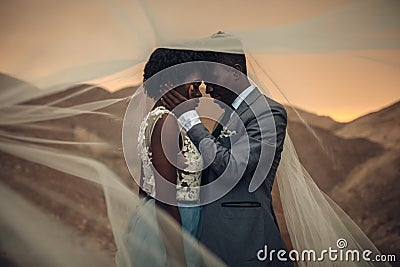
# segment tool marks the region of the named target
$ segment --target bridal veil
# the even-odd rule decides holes
[[[383,7],[376,1],[345,1],[323,5],[318,4],[307,12],[307,4],[301,3],[299,13],[287,21],[274,14],[274,10],[286,11],[284,7],[271,3],[265,4],[250,2],[242,15],[239,2],[226,1],[219,3],[203,1],[197,3],[113,0],[91,1],[66,1],[58,3],[48,0],[18,3],[5,2],[1,4],[7,25],[1,26],[6,36],[2,47],[11,53],[1,66],[7,74],[28,81],[24,83],[1,83],[0,150],[4,153],[101,185],[104,191],[107,214],[119,256],[123,260],[129,250],[123,245],[129,217],[143,206],[133,185],[140,172],[140,158],[135,152],[126,158],[133,178],[130,184],[112,167],[90,154],[70,152],[70,146],[80,146],[122,156],[122,146],[136,148],[140,123],[154,103],[146,97],[141,86],[143,66],[151,52],[157,47],[237,53],[239,39],[247,57],[249,77],[262,92],[273,99],[276,93],[290,101],[291,97],[275,78],[268,64],[268,56],[280,54],[294,57],[298,53],[309,55],[316,53],[398,48],[398,41],[378,35],[384,30],[398,28],[400,24],[396,8]],[[298,252],[315,249],[318,254],[325,249],[371,251],[370,256],[379,254],[378,250],[358,226],[333,200],[317,187],[313,179],[300,162],[289,135],[287,134],[276,179],[291,244]],[[53,237],[47,234],[47,223],[30,225],[29,220],[42,213],[35,206],[23,199],[4,182],[0,180],[1,220],[48,266],[77,266],[83,262],[76,262],[75,253],[68,244],[74,242],[65,237]],[[122,142],[108,143],[106,139],[95,143],[90,138],[67,140],[57,138],[57,133],[50,138],[39,134],[57,130],[69,132],[71,128],[55,129],[43,126],[42,122],[63,120],[80,116],[97,116],[124,123]],[[129,85],[139,87],[130,96],[111,97],[66,105],[59,104],[95,90],[95,85],[64,94],[60,92],[82,83],[119,88]],[[329,260],[327,256],[321,261],[298,261],[299,266],[388,266],[379,262]],[[212,253],[185,235],[195,249],[202,252],[207,266],[224,266]],[[126,114],[134,114],[134,118],[123,118],[123,113],[111,114],[109,107],[129,102]],[[156,249],[137,244],[144,257],[158,257]],[[12,60],[13,42],[18,42],[20,61]],[[166,215],[164,219],[178,234],[179,228]],[[19,254],[10,253],[13,261],[23,265]],[[55,94],[56,98],[48,98],[45,104],[34,100]],[[58,232],[67,233],[70,229],[54,224]],[[379,21],[365,20],[366,16],[381,18],[383,13],[385,18]],[[96,260],[87,259],[86,266],[95,265]],[[208,37],[219,30],[229,33]],[[28,172],[28,176],[40,176],[40,173]],[[156,228],[154,222],[149,221],[149,228]],[[11,242],[1,238],[2,244]],[[30,134],[30,129],[35,129],[35,134]],[[279,77],[284,80],[292,77]]]

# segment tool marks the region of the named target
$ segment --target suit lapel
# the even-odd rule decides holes
[[[212,133],[213,136],[217,138],[220,134],[222,130],[223,126],[224,125],[229,121],[230,115],[232,113],[227,110],[225,110],[223,114],[222,114],[218,120],[214,129]]]
[[[253,91],[245,98],[236,110],[237,116],[240,117],[244,112],[250,108],[250,107],[262,94],[256,86]],[[227,125],[227,126],[231,124],[234,120],[232,119],[236,116],[232,116],[231,121],[230,119]]]
[[[252,104],[262,95],[258,88],[254,88],[254,89],[245,99],[239,106],[237,110],[235,110],[239,118],[247,109],[249,109]],[[214,128],[212,132],[212,135],[217,138],[220,134],[224,125],[228,126],[229,125],[235,120],[231,120],[236,116],[231,116],[231,112],[225,110],[223,114],[220,116],[219,121]]]

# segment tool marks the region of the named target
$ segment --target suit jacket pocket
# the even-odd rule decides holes
[[[261,204],[259,202],[251,201],[242,201],[240,202],[225,202],[221,203],[221,206],[224,207],[241,208],[252,208],[261,207]]]
[[[222,209],[222,216],[229,219],[230,218],[250,218],[259,217],[262,213],[262,208],[260,203],[259,202],[251,201],[242,201],[238,202],[225,202],[221,203]]]

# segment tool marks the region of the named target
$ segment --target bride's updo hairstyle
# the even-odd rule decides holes
[[[151,55],[144,68],[143,80],[144,84],[144,88],[148,96],[154,99],[158,99],[169,89],[180,85],[179,82],[184,80],[192,74],[195,70],[188,68],[180,68],[178,71],[173,68],[168,71],[162,72],[164,70],[170,67],[184,63],[192,62],[198,60],[199,58],[198,52],[190,50],[163,48],[156,48]],[[157,74],[154,80],[150,78]],[[187,82],[193,82],[192,80]]]

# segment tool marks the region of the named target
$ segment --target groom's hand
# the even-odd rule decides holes
[[[179,123],[183,126],[186,131],[188,131],[195,125],[201,123],[201,121],[195,109],[198,104],[198,99],[188,99],[184,96],[173,90],[168,91],[161,99],[162,104],[169,110],[175,114],[178,119]]]
[[[170,90],[166,94],[165,93],[161,99],[162,104],[169,110],[175,114],[178,117],[188,111],[194,110],[197,106],[198,104],[198,100],[196,99],[188,99],[184,96],[178,92],[174,90]]]

